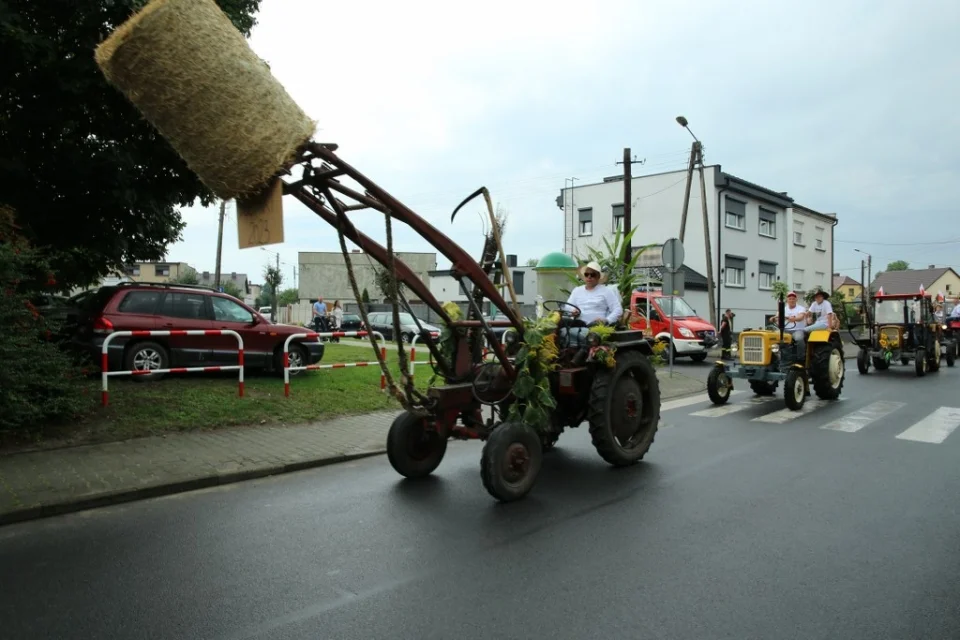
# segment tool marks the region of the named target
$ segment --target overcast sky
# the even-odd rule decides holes
[[[647,162],[634,173],[653,173],[684,168],[691,138],[673,119],[683,113],[705,147],[705,159],[742,178],[790,195],[812,209],[838,213],[836,267],[859,278],[859,248],[874,254],[874,272],[898,258],[920,268],[929,264],[960,266],[960,172],[958,168],[960,3],[919,0],[708,3],[704,1],[491,1],[466,5],[444,1],[335,3],[306,0],[264,0],[250,44],[308,114],[319,122],[318,140],[339,143],[341,156],[434,223],[475,256],[481,245],[480,200],[450,225],[449,214],[461,199],[484,184],[509,215],[504,245],[522,261],[563,247],[562,213],[554,204],[565,177],[576,176],[579,184],[623,171],[615,164],[626,145]],[[278,252],[289,287],[300,250],[338,251],[337,233],[287,197],[284,244],[239,251],[232,202],[228,205],[223,248],[223,271],[246,272],[261,283],[263,266]],[[218,208],[186,208],[184,240],[171,247],[168,257],[213,272]],[[395,225],[396,250],[432,250],[418,237]],[[354,215],[368,234],[383,239],[381,215],[362,211]]]

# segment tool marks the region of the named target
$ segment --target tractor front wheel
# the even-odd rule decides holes
[[[925,350],[926,349],[920,348],[915,351],[915,369],[917,377],[922,377],[926,375],[927,371],[927,360]]]
[[[806,397],[806,386],[805,373],[802,369],[796,368],[791,368],[787,373],[784,383],[784,398],[787,408],[794,411],[798,411],[803,407]]]
[[[868,374],[870,365],[870,359],[869,352],[864,349],[860,349],[857,355],[857,364],[858,370],[860,374],[864,375]]]
[[[707,388],[708,396],[713,403],[717,405],[722,405],[727,403],[730,397],[732,386],[729,376],[722,366],[717,366],[709,373],[707,381]]]
[[[387,454],[390,463],[399,474],[411,479],[424,477],[432,473],[439,465],[445,454],[448,440],[434,430],[427,427],[425,419],[405,411],[395,418],[389,430],[387,438]]]
[[[928,367],[931,373],[939,371],[941,362],[941,357],[940,344],[938,340],[934,340],[930,352]]]
[[[481,479],[484,487],[492,497],[502,502],[511,502],[524,497],[532,488],[542,465],[543,447],[539,434],[531,427],[521,422],[505,422],[495,428],[485,443],[481,456]]]
[[[826,400],[835,400],[840,396],[845,376],[845,366],[842,348],[834,341],[817,345],[812,355],[811,376],[815,393],[820,398]]]
[[[628,466],[640,461],[652,445],[659,425],[661,405],[659,383],[655,369],[643,355],[633,352],[617,353],[614,371],[604,370],[597,372],[591,390],[588,415],[589,429],[594,447],[604,460],[614,466]]]

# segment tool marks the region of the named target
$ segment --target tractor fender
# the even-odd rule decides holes
[[[806,341],[809,343],[823,343],[830,342],[833,332],[831,329],[818,329],[813,331],[807,336]]]
[[[798,363],[794,363],[790,365],[789,364],[789,368],[804,370],[805,368],[806,367],[802,364]]]

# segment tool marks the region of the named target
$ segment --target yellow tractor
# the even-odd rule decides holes
[[[773,395],[780,383],[784,382],[784,397],[786,406],[792,410],[802,409],[811,386],[818,397],[825,400],[837,399],[840,395],[845,376],[843,345],[839,332],[834,329],[816,329],[805,336],[805,347],[801,350],[790,334],[784,334],[784,303],[782,295],[779,300],[778,326],[770,326],[764,329],[748,329],[740,333],[738,344],[738,363],[732,364],[719,360],[707,378],[708,395],[714,404],[721,405],[729,401],[734,379],[746,379],[756,395]]]

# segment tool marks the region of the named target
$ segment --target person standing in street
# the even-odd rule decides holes
[[[724,360],[732,359],[731,351],[733,328],[733,319],[735,315],[730,309],[726,309],[722,318],[719,329],[722,347],[721,354],[721,359]]]
[[[313,307],[313,321],[314,331],[318,333],[324,331],[327,312],[327,308],[322,296],[319,296]]]

